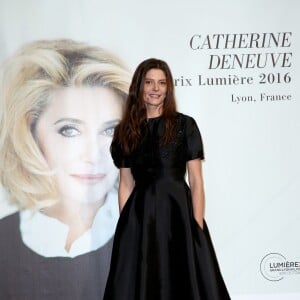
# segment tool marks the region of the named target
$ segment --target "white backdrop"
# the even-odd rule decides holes
[[[59,0],[44,1],[30,0],[1,0],[0,5],[0,60],[4,59],[26,42],[38,39],[70,38],[103,47],[117,54],[133,71],[139,62],[148,57],[158,57],[168,62],[178,83],[176,92],[179,110],[196,118],[203,136],[206,156],[204,172],[207,206],[206,215],[224,278],[233,299],[300,299],[300,266],[288,271],[285,264],[280,271],[276,270],[272,274],[283,279],[276,281],[271,278],[271,264],[280,261],[276,257],[265,265],[264,257],[271,253],[277,253],[288,262],[300,263],[300,236],[298,232],[300,225],[299,202],[300,154],[300,141],[299,62],[300,41],[299,34],[299,2],[295,0],[208,1],[196,0],[139,1]],[[194,50],[189,46],[193,35],[210,36],[217,34],[227,34],[232,38],[234,34],[244,34],[246,42],[251,33],[273,33],[276,37],[279,31],[289,33],[284,48],[273,44],[266,48],[246,48],[224,49],[224,43],[220,43],[219,49],[207,49],[207,43],[202,49]],[[209,69],[210,55],[224,55],[261,54],[263,58],[266,53],[274,53],[278,63],[274,68],[269,64],[264,68],[254,68]],[[199,85],[199,75],[205,78],[244,76],[253,78],[251,84]],[[284,95],[291,100],[261,101],[261,93],[269,95]],[[283,68],[278,53],[290,53]],[[0,207],[2,216],[8,213],[3,195]],[[264,73],[266,77],[266,83],[260,83]]]

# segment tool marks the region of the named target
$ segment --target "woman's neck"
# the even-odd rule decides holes
[[[150,118],[154,118],[158,117],[162,115],[162,106],[146,105],[147,115],[148,120]]]
[[[69,205],[65,202],[61,201],[53,206],[46,208],[42,209],[42,213],[51,217],[57,219],[68,226],[69,230],[65,248],[68,252],[73,242],[81,236],[86,231],[92,226],[95,217],[99,208],[103,205],[104,201],[100,201],[95,203],[86,204],[88,203],[80,204],[80,203]]]

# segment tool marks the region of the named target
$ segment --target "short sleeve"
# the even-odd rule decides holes
[[[122,150],[119,144],[116,140],[113,140],[110,149],[112,158],[114,163],[117,168],[130,168],[132,164],[131,161],[131,157],[128,155],[124,155]]]
[[[186,161],[187,161],[199,158],[200,160],[204,159],[204,153],[202,139],[199,129],[196,122],[193,118],[189,117],[187,117],[186,122],[185,132],[187,149],[186,150]]]

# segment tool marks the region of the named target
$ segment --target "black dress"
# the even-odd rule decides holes
[[[121,213],[115,234],[110,271],[103,300],[225,300],[230,298],[220,272],[218,264],[206,224],[202,230],[193,216],[191,194],[190,190],[185,180],[186,162],[190,160],[204,158],[201,136],[195,121],[191,117],[178,113],[175,119],[176,125],[176,139],[171,143],[161,147],[159,139],[164,129],[164,122],[162,117],[149,119],[145,128],[144,138],[139,149],[129,156],[122,155],[117,143],[113,143],[111,148],[112,156],[117,167],[130,167],[135,181],[135,186]]]

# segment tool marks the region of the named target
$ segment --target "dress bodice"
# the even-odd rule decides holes
[[[150,118],[145,125],[144,135],[140,145],[130,156],[123,156],[115,141],[112,146],[112,155],[115,163],[118,168],[123,167],[130,167],[134,178],[137,183],[142,182],[147,182],[160,179],[184,180],[186,169],[186,161],[198,158],[204,159],[202,140],[198,127],[194,119],[178,112],[174,119],[175,124],[175,135],[174,140],[167,144],[161,144],[161,138],[165,129],[165,125],[163,117]]]

